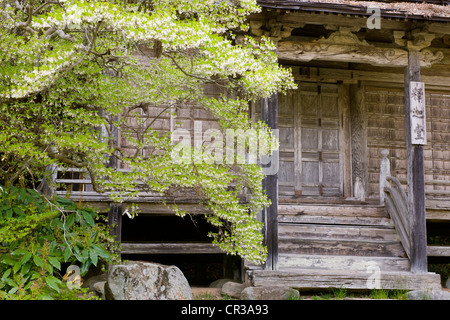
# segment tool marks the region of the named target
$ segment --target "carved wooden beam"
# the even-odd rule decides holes
[[[307,62],[313,60],[319,60],[338,61],[366,63],[377,66],[400,66],[404,67],[408,65],[408,51],[400,48],[387,47],[378,47],[359,39],[356,35],[352,33],[350,28],[341,28],[333,33],[327,38],[322,38],[310,42],[296,41],[280,41],[278,44],[278,58],[281,60],[290,60]],[[421,56],[421,67],[429,67],[434,63],[440,62],[444,58],[444,54],[440,51],[434,52],[428,49],[424,49],[420,52]],[[418,48],[431,43],[430,37],[418,33],[417,41],[409,41],[408,44],[414,45]],[[396,41],[400,41],[399,35],[396,35]]]
[[[302,27],[306,24],[295,24],[295,25],[287,23],[282,23],[275,19],[270,19],[267,21],[255,20],[251,20],[249,23],[250,27],[250,31],[254,36],[259,37],[263,36],[270,37],[274,41],[278,41],[286,38],[290,36],[293,29],[296,28]]]

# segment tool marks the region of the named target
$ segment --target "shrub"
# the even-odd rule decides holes
[[[95,210],[81,207],[72,201],[62,198],[49,199],[32,189],[12,187],[8,188],[0,187],[0,299],[58,299],[62,297],[77,297],[76,293],[69,293],[70,289],[62,280],[63,271],[62,264],[78,265],[80,269],[80,275],[84,276],[91,266],[97,266],[103,262],[112,262],[115,258],[108,250],[113,244],[113,240],[108,234],[106,224],[102,223],[98,214]]]

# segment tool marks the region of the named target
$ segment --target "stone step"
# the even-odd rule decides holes
[[[348,270],[312,269],[308,268],[300,269],[280,270],[254,270],[248,271],[248,280],[249,286],[261,287],[266,286],[281,286],[305,290],[313,290],[335,288],[339,288],[355,290],[386,289],[419,290],[441,290],[440,275],[433,273],[415,274],[405,271],[385,271],[375,272],[373,269],[368,272],[364,271]]]
[[[281,270],[296,269],[300,268],[305,269],[320,269],[325,270],[329,269],[336,270],[350,270],[369,271],[378,267],[380,271],[410,271],[410,264],[407,258],[390,257],[346,256],[324,255],[315,255],[293,254],[284,253],[279,255],[278,258],[277,270]]]

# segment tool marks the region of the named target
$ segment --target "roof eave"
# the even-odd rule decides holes
[[[291,1],[269,0],[258,0],[258,4],[263,8],[272,9],[291,10],[311,12],[322,12],[338,14],[344,14],[364,16],[371,16],[372,12],[367,12],[367,6],[358,6],[346,4],[342,4],[318,2],[303,2]],[[412,14],[405,11],[396,11],[380,8],[380,14],[382,18],[406,19],[419,20],[443,22],[450,22],[450,17],[440,16],[432,16]]]

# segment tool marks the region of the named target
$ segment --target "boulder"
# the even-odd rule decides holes
[[[300,296],[299,291],[292,288],[286,287],[246,287],[241,293],[240,300],[299,300]]]
[[[227,295],[233,298],[239,299],[241,295],[241,293],[245,288],[246,287],[245,284],[238,283],[233,281],[229,281],[222,285],[221,294],[223,295]]]
[[[90,277],[85,281],[84,282],[82,286],[84,288],[88,288],[88,291],[94,293],[98,296],[103,298],[101,299],[104,299],[104,290],[99,288],[103,287],[107,279],[108,275],[107,273],[103,273],[98,275]],[[101,283],[100,284],[100,285],[97,284]]]
[[[167,266],[154,263],[135,261],[128,262],[110,266],[107,281],[105,285],[105,296],[107,300],[192,300],[192,292],[187,280],[179,268],[175,266]]]
[[[103,300],[105,300],[105,287],[106,281],[98,281],[100,282],[96,282],[93,286],[93,289],[94,293],[98,296]]]
[[[449,292],[442,290],[431,290],[427,291],[419,290],[413,290],[415,291],[411,291],[407,292],[407,299],[412,300],[450,300],[450,292]]]
[[[445,284],[445,288],[450,289],[450,277],[449,277],[446,282]]]
[[[227,278],[223,279],[219,279],[212,282],[209,286],[211,288],[217,288],[221,289],[225,283],[230,282],[237,282],[232,279],[228,279]]]

